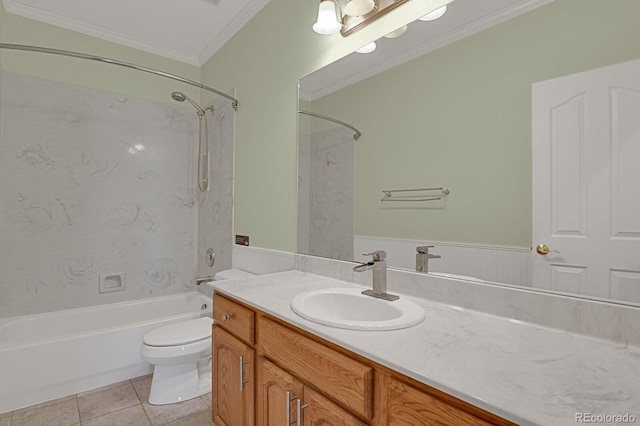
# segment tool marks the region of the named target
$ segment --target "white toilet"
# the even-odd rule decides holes
[[[169,404],[194,398],[205,394],[211,391],[211,343],[212,319],[208,317],[203,317],[172,324],[158,328],[147,333],[144,337],[140,353],[142,358],[147,362],[154,365],[154,370],[149,397],[149,403],[155,405]],[[226,270],[215,274],[214,280],[247,278],[253,274],[238,270]]]

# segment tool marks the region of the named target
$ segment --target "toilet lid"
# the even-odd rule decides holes
[[[190,343],[211,337],[212,328],[212,319],[208,317],[201,318],[185,321],[161,327],[151,331],[145,335],[143,340],[144,344],[151,346],[173,346]]]

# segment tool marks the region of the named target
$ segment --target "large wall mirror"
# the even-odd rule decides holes
[[[385,249],[390,267],[416,270],[416,247],[428,246],[428,273],[453,275],[636,305],[640,304],[640,176],[633,165],[640,163],[640,84],[633,69],[640,57],[640,29],[632,17],[640,15],[640,6],[636,0],[621,0],[606,8],[597,0],[524,1],[520,0],[454,0],[441,20],[411,23],[404,37],[378,40],[378,49],[369,55],[352,54],[300,80],[300,110],[335,119],[359,130],[360,138],[352,128],[313,115],[299,114],[299,253],[352,261],[368,260],[360,254],[377,249]],[[607,92],[605,123],[593,122],[595,85],[602,84]],[[585,157],[593,144],[608,147],[601,156]],[[607,182],[592,186],[588,168],[597,176],[606,175]],[[592,218],[610,215],[608,225],[594,224]],[[586,266],[584,256],[603,270],[595,272]],[[604,230],[604,243],[590,238]],[[614,265],[608,265],[604,252],[612,252]],[[622,241],[622,247],[609,248],[609,241]],[[546,157],[546,167],[533,161]],[[533,237],[542,228],[547,236]],[[622,261],[620,253],[631,253]],[[535,250],[542,243],[542,255]],[[537,145],[549,147],[540,152]]]

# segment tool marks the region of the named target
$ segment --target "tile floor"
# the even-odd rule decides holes
[[[65,397],[6,413],[0,414],[0,426],[149,426],[211,426],[211,394],[175,404],[156,406],[150,405],[147,400],[151,383],[151,375],[146,375],[82,393]]]

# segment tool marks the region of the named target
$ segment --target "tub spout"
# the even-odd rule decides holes
[[[211,276],[207,276],[205,277],[200,277],[196,278],[196,285],[200,285],[206,282],[212,281],[212,277]]]

